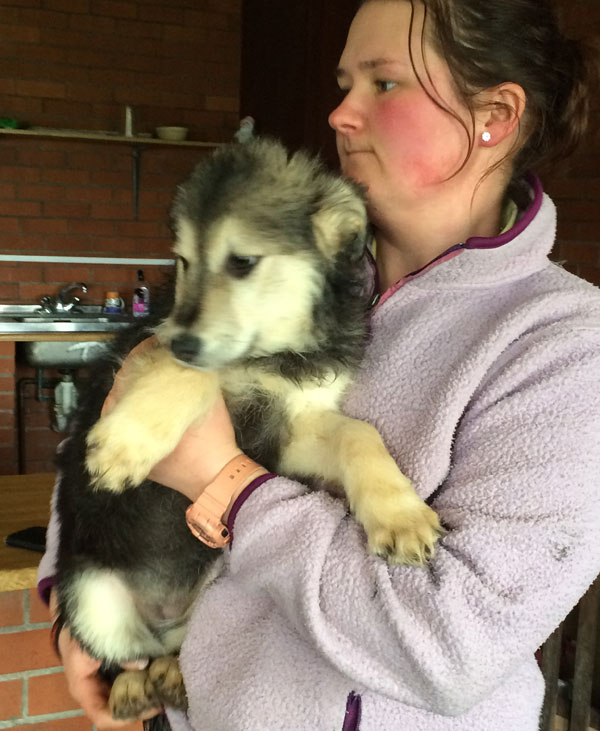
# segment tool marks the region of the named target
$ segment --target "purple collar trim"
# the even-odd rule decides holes
[[[538,177],[533,174],[528,174],[527,179],[532,189],[533,198],[531,203],[521,218],[508,231],[495,237],[473,237],[468,239],[463,243],[454,245],[436,257],[425,266],[407,275],[389,288],[379,298],[376,294],[372,301],[372,307],[379,307],[407,282],[426,273],[435,266],[456,256],[466,249],[487,249],[498,248],[508,243],[516,238],[527,228],[537,215],[543,203],[543,189],[542,184]],[[375,281],[377,285],[377,275]]]
[[[539,212],[543,201],[543,189],[541,181],[537,176],[531,174],[526,177],[533,191],[533,200],[520,220],[506,232],[495,237],[473,237],[469,239],[461,246],[466,249],[484,249],[497,248],[511,241],[521,234],[530,224]]]

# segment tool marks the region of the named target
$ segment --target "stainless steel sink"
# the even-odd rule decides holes
[[[71,332],[110,332],[119,330],[130,324],[131,320],[127,315],[113,315],[104,313],[101,305],[79,305],[67,312],[53,313],[48,313],[37,305],[24,305],[0,304],[0,333],[42,333]]]
[[[109,345],[108,341],[30,341],[17,344],[29,365],[39,368],[75,369],[87,366],[91,364],[105,353]]]

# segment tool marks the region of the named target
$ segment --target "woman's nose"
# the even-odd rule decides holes
[[[350,98],[350,94],[347,94],[342,101],[330,114],[328,120],[329,125],[337,132],[347,134],[358,131],[363,127],[364,123],[363,116],[355,103]]]

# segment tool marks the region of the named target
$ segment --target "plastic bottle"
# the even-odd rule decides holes
[[[78,394],[77,389],[71,374],[67,373],[62,376],[62,379],[55,388],[54,395],[54,412],[55,420],[53,426],[54,430],[59,431],[66,431],[69,418],[77,406],[78,398]]]
[[[143,270],[139,269],[137,272],[137,276],[138,284],[133,293],[132,311],[134,317],[142,317],[149,314],[150,302],[150,295],[149,290],[144,283],[144,279]]]

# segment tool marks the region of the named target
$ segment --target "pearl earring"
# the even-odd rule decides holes
[[[485,142],[490,142],[492,136],[490,132],[488,131],[486,131],[482,133],[482,140]]]

